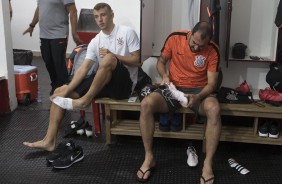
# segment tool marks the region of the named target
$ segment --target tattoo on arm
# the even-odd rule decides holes
[[[159,61],[163,61],[161,62],[165,63],[167,62],[167,59],[162,55],[160,55],[161,60]]]

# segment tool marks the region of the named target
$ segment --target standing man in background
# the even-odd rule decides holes
[[[44,61],[50,77],[51,81],[51,90],[50,95],[52,95],[55,89],[59,87],[68,82],[68,75],[66,63],[66,50],[68,42],[69,28],[69,19],[70,19],[72,35],[74,42],[78,45],[82,43],[77,33],[77,10],[75,4],[75,0],[38,0],[37,8],[36,8],[33,19],[28,28],[24,31],[23,35],[29,32],[31,37],[36,25],[39,21],[41,46],[40,47],[42,57]]]
[[[280,0],[277,10],[276,18],[275,19],[275,23],[278,28],[279,28],[278,39],[277,51],[277,55],[276,59],[278,63],[282,64],[282,4],[281,0]]]

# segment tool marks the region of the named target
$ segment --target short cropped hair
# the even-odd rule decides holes
[[[95,5],[93,9],[96,10],[100,10],[102,8],[107,7],[110,12],[114,12],[113,11],[110,5],[106,3],[99,3]]]
[[[192,31],[192,35],[197,32],[199,32],[201,35],[201,39],[203,40],[207,38],[208,36],[210,41],[211,40],[213,36],[213,25],[212,27],[211,23],[204,21],[200,21],[202,22],[198,22],[194,27]]]

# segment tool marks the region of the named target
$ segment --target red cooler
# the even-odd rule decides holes
[[[37,68],[36,66],[24,65],[14,65],[15,80],[16,90],[16,95],[18,102],[23,104],[25,105],[29,105],[31,101],[37,98],[38,90],[38,81]]]

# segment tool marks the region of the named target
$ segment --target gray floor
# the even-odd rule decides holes
[[[67,139],[61,137],[64,135],[64,130],[71,120],[76,120],[80,117],[79,112],[66,112],[61,128],[59,132],[58,142],[60,142],[72,139],[78,145],[82,146],[85,156],[84,160],[75,164],[69,168],[64,170],[54,170],[46,164],[46,156],[51,153],[43,151],[30,149],[22,145],[22,141],[33,141],[41,139],[45,134],[48,125],[50,101],[48,100],[50,89],[48,76],[41,58],[34,58],[33,65],[38,67],[39,82],[40,90],[43,96],[43,102],[39,103],[35,101],[28,106],[21,105],[13,113],[0,117],[0,145],[1,149],[0,154],[0,183],[23,183],[27,184],[50,183],[82,183],[111,184],[138,183],[135,179],[135,175],[143,160],[144,152],[142,142],[140,137],[121,136],[116,137],[115,143],[111,145],[105,145],[104,134],[99,137],[88,138],[85,136],[77,136]],[[216,177],[216,183],[227,184],[241,184],[266,183],[277,184],[281,183],[282,178],[281,174],[282,168],[282,150],[281,146],[260,145],[253,144],[231,143],[220,142],[219,146],[214,159],[214,173]],[[160,184],[190,184],[199,183],[199,180],[204,157],[201,153],[201,141],[156,138],[154,141],[154,152],[158,163],[149,183]],[[186,163],[186,149],[189,144],[193,144],[196,148],[199,154],[200,164],[195,168],[189,168]],[[232,157],[245,167],[251,171],[248,175],[242,175],[228,164],[227,160]],[[86,120],[93,123],[91,108],[86,113]],[[104,132],[104,125],[102,131]]]

